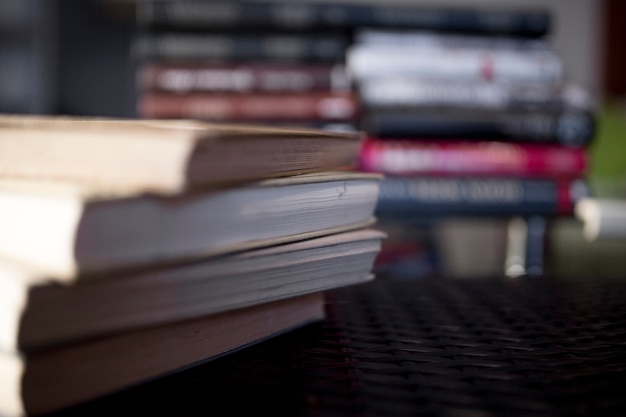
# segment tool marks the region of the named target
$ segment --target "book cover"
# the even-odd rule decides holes
[[[530,142],[565,145],[571,147],[587,147],[593,139],[596,131],[595,116],[592,112],[582,109],[571,108],[561,111],[554,111],[533,109],[527,110],[490,111],[486,110],[450,109],[443,111],[439,109],[399,109],[395,111],[390,109],[368,109],[363,115],[363,127],[370,135],[381,138],[421,138],[436,139],[493,140],[516,142]]]
[[[238,121],[242,120],[264,122],[293,120],[294,121],[320,120],[339,121],[351,121],[359,116],[359,99],[353,91],[326,91],[318,92],[312,91],[302,93],[292,93],[272,94],[254,93],[243,95],[235,93],[191,93],[183,95],[160,92],[147,92],[140,97],[139,108],[140,117],[149,118],[182,118],[220,121]]]
[[[373,78],[388,77],[418,77],[422,79],[449,82],[476,82],[531,83],[552,86],[560,84],[563,80],[563,66],[559,55],[551,49],[517,49],[465,47],[429,46],[421,47],[403,42],[397,42],[390,44],[378,44],[356,43],[350,46],[346,54],[346,67],[350,76],[359,82]]]
[[[133,46],[133,55],[140,61],[193,61],[238,62],[261,60],[271,62],[312,62],[343,63],[349,40],[346,35],[329,33],[319,34],[304,33],[300,34],[259,33],[251,34],[217,33],[171,32],[160,32],[156,33],[143,33],[137,37]]]
[[[375,108],[398,108],[485,109],[498,110],[521,109],[563,110],[569,108],[593,109],[595,105],[588,92],[579,86],[568,84],[556,86],[546,86],[539,83],[504,83],[485,81],[461,82],[423,79],[417,76],[382,76],[358,82],[358,91],[364,106]]]
[[[458,216],[474,216],[497,217],[517,215],[572,216],[575,203],[588,194],[587,183],[582,179],[563,181],[548,179],[539,179],[487,177],[386,177],[381,184],[380,197],[376,212],[381,219],[387,218],[408,219],[423,217]]]
[[[425,139],[412,139],[400,140],[368,138],[363,144],[360,154],[360,168],[365,171],[396,175],[447,175],[451,176],[478,175],[566,178],[583,177],[587,169],[587,155],[585,149],[565,147],[560,145],[524,143],[511,143],[496,141],[469,141],[463,140],[437,141]]]
[[[499,10],[479,8],[430,6],[423,5],[355,4],[340,2],[219,1],[203,1],[195,0],[175,1],[157,0],[140,3],[138,22],[145,27],[220,28],[265,27],[269,26],[278,29],[316,29],[370,27],[405,28],[468,33],[497,34],[505,34],[528,37],[541,37],[550,31],[551,17],[547,11],[539,9],[509,10]]]
[[[192,92],[235,92],[244,93],[261,92],[270,93],[344,90],[350,88],[350,83],[343,65],[303,64],[274,64],[257,61],[248,63],[224,63],[220,64],[212,63],[178,63],[156,62],[143,64],[139,70],[138,77],[138,87],[143,91],[150,91],[155,90],[180,94]]]

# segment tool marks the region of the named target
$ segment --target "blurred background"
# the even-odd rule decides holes
[[[623,48],[626,43],[626,3],[619,0],[470,0],[341,1],[346,4],[381,7],[408,6],[428,12],[459,9],[480,11],[491,31],[475,34],[458,27],[446,31],[424,17],[420,25],[404,24],[373,28],[335,24],[311,29],[294,8],[286,11],[285,23],[279,28],[261,23],[244,24],[218,19],[209,23],[199,14],[180,12],[160,15],[155,11],[166,10],[167,1],[153,2],[146,1],[2,0],[0,4],[0,112],[81,116],[191,118],[320,127],[325,129],[364,130],[379,148],[390,145],[384,139],[434,146],[429,140],[438,135],[455,149],[465,139],[459,131],[442,133],[430,120],[439,120],[442,125],[477,126],[483,116],[503,123],[509,131],[496,133],[492,141],[501,143],[518,136],[521,142],[536,142],[546,135],[540,115],[575,111],[578,118],[591,116],[595,124],[586,133],[586,144],[558,144],[583,153],[587,164],[573,179],[584,182],[583,194],[601,198],[626,198],[626,60]],[[378,219],[390,235],[377,266],[380,270],[407,277],[434,275],[467,278],[501,275],[552,275],[568,277],[626,276],[626,239],[584,239],[582,222],[573,213],[577,195],[570,189],[569,206],[553,212],[538,206],[476,208],[466,205],[434,205],[420,214],[412,207],[382,206]],[[450,187],[525,186],[523,173],[508,177],[482,172],[479,183],[465,183],[473,175],[425,172],[392,172],[394,167],[369,165],[361,168],[385,173],[399,182],[427,178],[430,182],[414,186],[439,197]],[[262,91],[246,91],[247,69],[279,67],[283,84],[268,81]],[[461,58],[481,60],[482,80],[464,80],[457,69],[468,67]],[[303,86],[298,77],[303,67],[319,71],[319,84]],[[499,58],[513,69],[504,90],[493,89],[501,75]],[[254,96],[256,104],[237,104],[240,113],[229,110],[233,97]],[[537,19],[524,30],[506,31],[522,17]],[[510,128],[511,118],[522,110],[526,118],[519,128]],[[576,89],[563,110],[564,85]],[[174,72],[159,77],[161,69],[205,71],[197,74]],[[538,69],[536,80],[524,79],[526,66]],[[225,11],[217,6],[203,11],[216,17]],[[266,111],[241,114],[241,110],[266,106]],[[401,131],[408,122],[424,122]],[[438,62],[436,71],[422,63]],[[307,108],[298,114],[293,107]]]

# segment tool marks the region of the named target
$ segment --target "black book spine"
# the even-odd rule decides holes
[[[336,63],[342,61],[348,44],[347,38],[340,35],[319,35],[321,36],[291,34],[287,35],[269,34],[247,35],[183,33],[164,33],[160,34],[150,33],[137,38],[134,54],[139,60],[174,61],[242,61],[253,60],[276,61],[317,62],[327,62]]]
[[[493,140],[525,142],[556,143],[573,147],[587,146],[593,139],[595,131],[595,121],[592,112],[580,109],[570,109],[562,111],[543,111],[539,110],[521,111],[486,111],[482,112],[468,111],[441,111],[437,112],[425,111],[377,111],[371,108],[364,120],[364,129],[371,135],[381,138],[411,138],[479,140]]]
[[[566,183],[561,184],[548,179],[502,178],[486,177],[482,178],[458,177],[387,177],[382,181],[377,214],[381,219],[392,218],[409,220],[414,218],[459,215],[490,216],[534,215],[555,216],[570,214],[575,191],[569,191],[574,185]]]
[[[419,6],[339,4],[329,2],[317,3],[307,2],[251,1],[149,0],[140,3],[139,22],[146,26],[155,27],[218,28],[232,28],[270,26],[289,29],[374,27],[379,28],[404,28],[428,30],[441,30],[449,32],[510,35],[529,37],[541,37],[550,31],[551,18],[548,12],[543,10],[509,11],[501,11]]]

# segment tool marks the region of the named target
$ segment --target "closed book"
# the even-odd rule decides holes
[[[483,81],[513,83],[528,83],[554,86],[563,82],[563,66],[560,58],[556,52],[550,49],[515,49],[460,47],[413,47],[402,42],[390,44],[378,44],[356,43],[350,46],[346,55],[346,65],[349,75],[359,82],[373,78],[388,77],[418,77],[422,79],[450,82],[478,82]]]
[[[191,188],[239,183],[265,178],[328,170],[354,165],[357,159],[361,138],[359,133],[324,132],[311,129],[183,121],[11,116],[1,116],[0,121],[0,178],[61,180],[132,192],[178,193]]]
[[[163,266],[148,266],[130,271],[119,272],[94,279],[75,275],[70,282],[60,282],[54,275],[46,274],[26,265],[0,259],[0,351],[14,351],[33,352],[65,346],[114,334],[218,313],[365,282],[372,278],[371,269],[385,234],[378,231],[367,229],[341,233],[263,248],[175,263]]]
[[[575,85],[567,84],[551,87],[540,84],[492,82],[486,80],[469,82],[461,82],[423,79],[417,76],[404,76],[390,77],[384,76],[368,79],[359,83],[358,90],[364,106],[379,108],[396,108],[401,107],[455,109],[485,109],[498,110],[521,109],[561,110],[572,107],[578,108],[593,109],[594,105],[587,91]]]
[[[350,85],[345,69],[342,65],[304,64],[274,64],[258,62],[223,64],[211,63],[155,63],[144,63],[139,70],[138,77],[138,87],[143,91],[150,91],[155,90],[182,94],[192,92],[237,92],[241,93],[260,92],[272,93],[287,92],[306,92],[310,91],[348,89]]]
[[[178,118],[197,119],[213,121],[255,121],[259,122],[284,121],[306,121],[310,120],[353,121],[359,114],[359,104],[357,96],[351,91],[330,91],[313,92],[272,94],[254,93],[243,95],[235,93],[223,93],[219,94],[205,93],[192,93],[183,95],[160,92],[147,92],[140,97],[139,108],[140,117],[157,119],[162,118]]]
[[[31,265],[45,273],[71,281],[74,276],[82,274],[96,276],[104,272],[208,256],[331,234],[360,227],[371,221],[378,194],[380,176],[345,171],[294,176],[251,183],[246,186],[221,189],[204,189],[172,195],[124,193],[70,183],[6,180],[0,182],[0,256]]]
[[[271,27],[277,29],[293,29],[379,27],[420,29],[453,32],[495,34],[507,34],[530,37],[539,37],[550,31],[551,17],[548,11],[539,9],[509,10],[496,10],[492,8],[428,6],[423,5],[362,4],[343,2],[220,1],[185,0],[181,1],[156,0],[140,3],[138,21],[142,26],[157,27],[213,28]]]
[[[221,33],[166,32],[144,33],[137,38],[133,46],[133,54],[138,60],[151,61],[192,61],[237,62],[256,60],[283,62],[313,62],[342,63],[348,43],[347,35],[340,34],[312,34],[308,33],[292,34],[263,33],[245,34]]]
[[[478,175],[567,178],[576,178],[584,176],[587,168],[587,157],[585,149],[564,147],[560,145],[521,143],[510,143],[495,141],[435,141],[424,139],[412,139],[400,140],[369,138],[363,144],[360,156],[360,166],[362,170],[394,175],[447,175],[451,176],[470,175]]]
[[[0,414],[9,417],[45,414],[79,404],[188,368],[325,318],[323,293],[314,293],[302,296],[230,311],[114,335],[60,348],[25,355],[11,352],[0,351]]]
[[[549,144],[558,144],[573,147],[584,147],[589,145],[593,139],[596,131],[594,113],[584,109],[570,108],[561,111],[537,110],[539,109],[498,111],[482,110],[456,109],[441,110],[437,109],[402,109],[394,110],[369,109],[364,117],[364,128],[370,135],[382,138],[412,138],[486,140],[496,140],[512,142],[533,142]]]
[[[541,179],[488,177],[393,177],[389,176],[384,179],[381,185],[380,197],[376,212],[381,219],[390,218],[410,220],[427,217],[448,216],[466,216],[505,217],[519,215],[572,216],[575,203],[588,194],[587,183],[581,179],[563,181],[546,178]]]

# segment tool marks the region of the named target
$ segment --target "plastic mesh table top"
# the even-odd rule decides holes
[[[126,415],[130,412],[146,415],[198,416],[202,415],[317,416],[588,416],[626,415],[626,281],[525,279],[461,280],[426,279],[401,281],[380,277],[372,283],[328,292],[328,319],[193,368],[66,411],[56,415]]]

